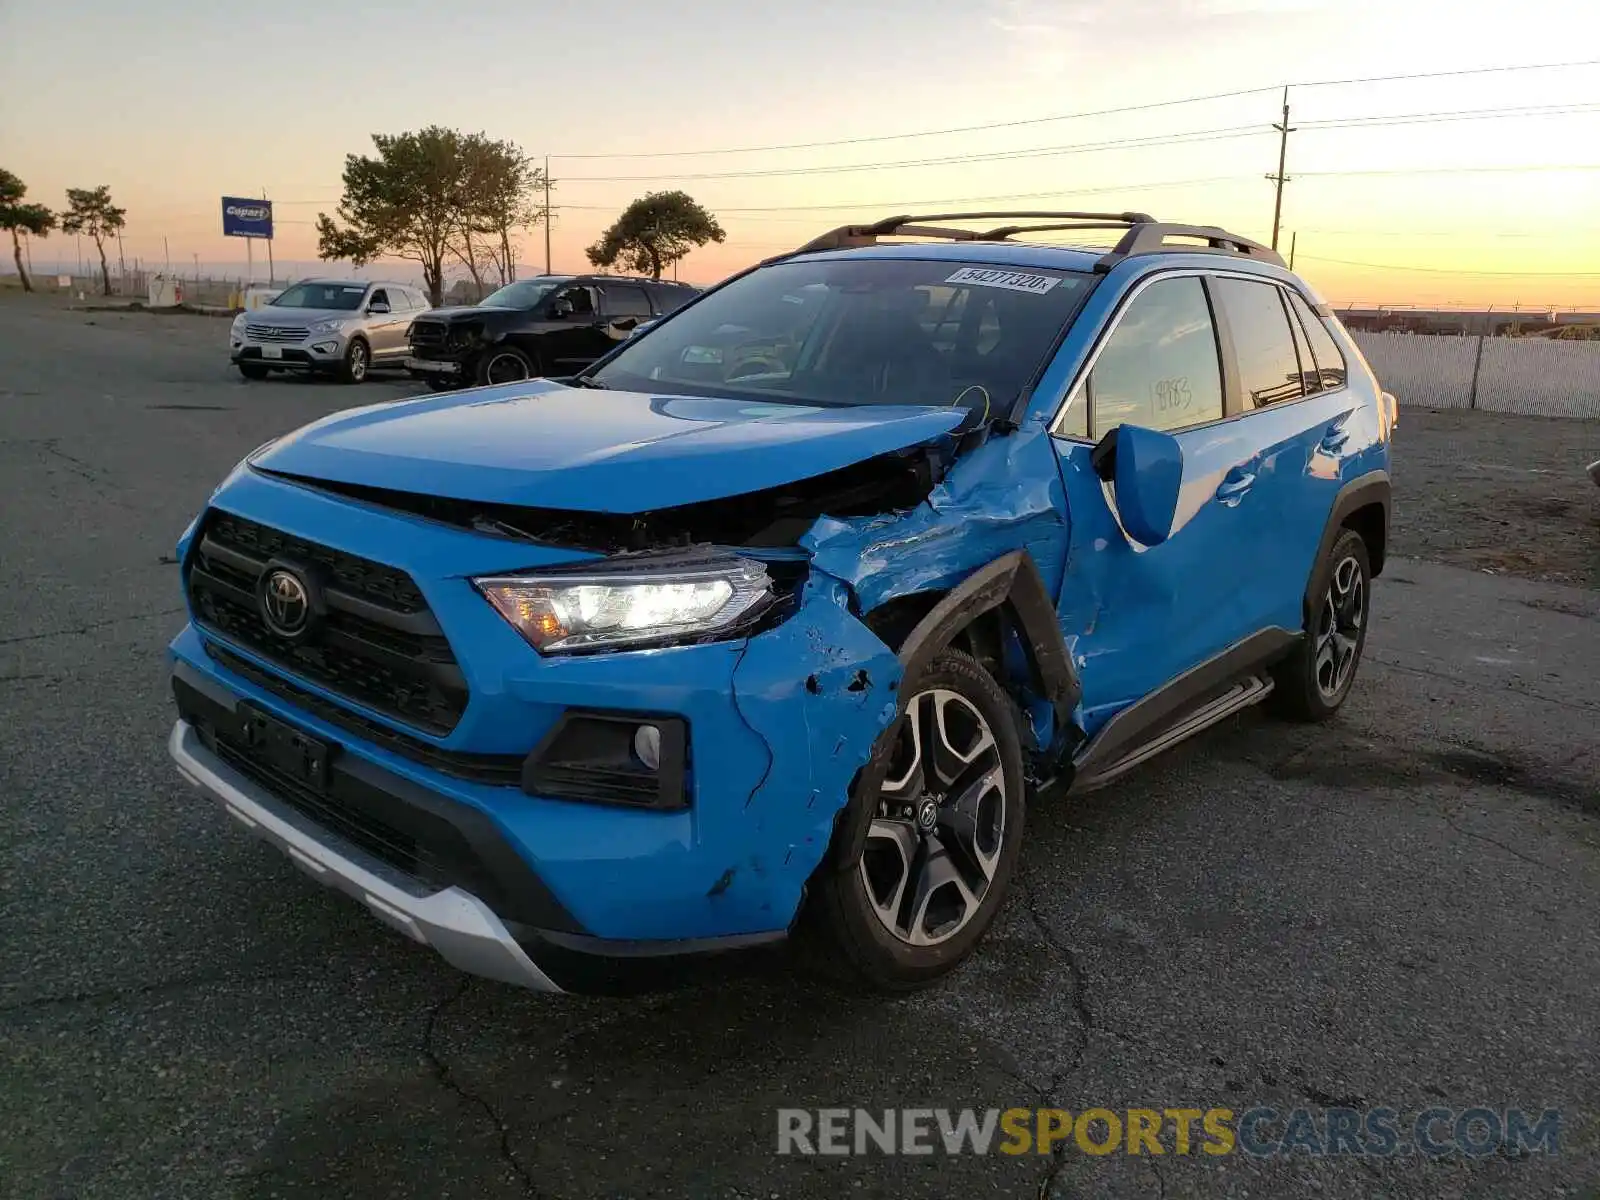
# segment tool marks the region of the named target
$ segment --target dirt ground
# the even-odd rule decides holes
[[[1393,554],[1536,580],[1600,589],[1600,491],[1587,476],[1586,465],[1600,458],[1600,422],[1402,407],[1394,452]]]

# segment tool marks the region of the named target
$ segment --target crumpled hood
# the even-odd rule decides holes
[[[969,414],[962,408],[910,406],[810,407],[743,400],[662,395],[570,388],[544,380],[377,405],[330,416],[283,438],[252,461],[262,469],[327,481],[493,503],[593,512],[636,513],[743,494],[823,474],[870,457],[917,445],[953,431]]]

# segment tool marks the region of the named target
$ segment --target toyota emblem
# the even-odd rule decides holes
[[[285,638],[296,638],[305,632],[311,615],[310,595],[305,582],[293,572],[284,568],[275,568],[264,576],[260,591],[260,601],[262,616],[270,631]]]

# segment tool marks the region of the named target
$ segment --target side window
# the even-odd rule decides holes
[[[567,288],[560,296],[571,303],[573,309],[572,316],[577,317],[592,316],[595,312],[594,294],[591,288],[580,286]]]
[[[1299,321],[1291,314],[1289,320],[1299,367],[1299,374],[1305,394],[1311,394],[1322,390],[1322,384],[1304,332]],[[1289,302],[1286,294],[1280,290],[1280,301],[1287,306]]]
[[[1088,378],[1087,405],[1075,398],[1074,405],[1088,412],[1092,436],[1099,437],[1125,422],[1156,430],[1171,430],[1219,419],[1223,416],[1223,394],[1217,338],[1204,287],[1198,277],[1183,277],[1157,281],[1145,289],[1128,305]],[[1069,412],[1068,423],[1077,419]]]
[[[648,297],[642,287],[622,285],[607,285],[604,292],[608,317],[650,317],[652,312]]]
[[[1240,385],[1248,408],[1257,408],[1302,396],[1303,389],[1295,346],[1279,288],[1273,283],[1219,277],[1210,281],[1214,297],[1225,314],[1239,372]]]
[[[663,317],[686,304],[692,293],[680,288],[660,288],[654,294],[657,310]]]
[[[389,292],[385,289],[375,289],[372,293],[368,302],[368,306],[380,304],[390,305]]]
[[[1330,390],[1344,387],[1347,382],[1348,368],[1340,349],[1324,323],[1297,292],[1291,290],[1289,294],[1292,306],[1298,315],[1310,342],[1311,349],[1323,387]]]

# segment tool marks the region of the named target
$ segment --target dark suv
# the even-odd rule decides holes
[[[411,325],[408,365],[411,374],[436,390],[483,384],[509,383],[540,376],[567,376],[581,370],[632,336],[638,327],[678,309],[698,293],[692,286],[646,279],[597,275],[544,275],[510,283],[485,298],[478,306],[438,309]]]

